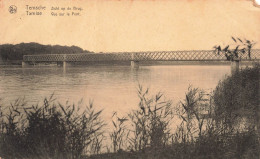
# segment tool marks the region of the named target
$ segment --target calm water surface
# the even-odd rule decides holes
[[[152,95],[160,91],[164,93],[167,99],[169,99],[176,103],[183,98],[190,84],[194,87],[199,87],[207,90],[214,89],[219,80],[230,74],[230,66],[190,66],[182,65],[180,66],[140,66],[138,70],[129,68],[131,66],[88,66],[70,67],[65,70],[61,67],[37,68],[0,68],[0,98],[3,98],[3,103],[7,104],[18,98],[24,98],[30,103],[36,103],[40,101],[54,93],[56,98],[62,103],[64,103],[68,100],[72,103],[76,103],[82,98],[87,104],[89,100],[93,100],[96,107],[104,109],[104,116],[107,118],[111,117],[113,111],[124,113],[132,109],[137,108],[138,104],[137,88],[139,83],[145,87],[149,87]]]

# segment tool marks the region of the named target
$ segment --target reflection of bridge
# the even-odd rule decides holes
[[[94,53],[88,54],[90,53],[70,54],[56,54],[34,55],[23,55],[23,64],[33,63],[50,62],[63,62],[64,67],[66,63],[75,62],[94,62],[117,61],[131,61],[131,65],[134,66],[140,61],[225,61],[226,59],[224,55],[218,55],[213,52],[213,50],[197,50],[193,51],[171,51],[149,52],[136,52],[114,53]],[[251,59],[255,59],[260,60],[260,49],[256,50],[252,50]],[[242,60],[249,60],[246,54],[241,57]]]

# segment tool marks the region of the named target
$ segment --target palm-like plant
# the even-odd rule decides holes
[[[221,47],[220,45],[217,45],[213,47],[215,51],[219,56],[221,53],[225,55],[226,59],[229,61],[238,61],[243,55],[243,54],[247,53],[249,59],[251,59],[251,51],[252,47],[256,44],[254,41],[251,41],[246,39],[242,40],[239,38],[237,38],[231,37],[234,42],[237,43],[234,45],[236,45],[234,49],[230,48],[230,45],[228,45],[222,48]]]

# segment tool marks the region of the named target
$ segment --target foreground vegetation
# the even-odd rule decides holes
[[[92,147],[88,147],[90,143],[94,146],[97,138],[103,133],[101,129],[105,123],[101,120],[100,115],[102,111],[95,111],[92,103],[84,107],[83,106],[68,105],[55,104],[52,96],[48,99],[44,99],[43,105],[33,105],[28,107],[24,101],[18,100],[7,108],[1,107],[1,113],[0,156],[4,158],[44,158],[42,159],[51,158],[59,159],[70,158],[80,158],[82,154],[86,153],[87,150],[92,151]],[[79,108],[83,107],[83,111]]]
[[[128,158],[132,159],[147,158],[163,159],[172,158],[190,158],[194,159],[223,158],[259,158],[260,153],[259,126],[259,76],[260,66],[256,65],[252,68],[247,68],[232,75],[219,82],[215,90],[211,93],[195,88],[189,87],[183,100],[178,103],[178,105],[173,105],[171,101],[164,98],[163,94],[159,93],[150,97],[149,90],[139,86],[138,91],[139,101],[139,108],[121,116],[116,112],[112,114],[112,119],[111,123],[104,123],[101,110],[96,110],[92,103],[84,107],[81,105],[62,105],[52,99],[54,98],[45,99],[42,105],[37,105],[29,106],[22,100],[18,100],[7,107],[1,105],[0,128],[0,156],[4,158],[22,158],[26,159],[37,158],[51,158],[55,159],[64,158],[70,159],[85,158],[99,159],[102,158]],[[109,132],[104,131],[104,124],[108,124],[112,126]]]

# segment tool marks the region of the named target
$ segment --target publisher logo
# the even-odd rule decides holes
[[[15,5],[11,5],[9,8],[9,12],[12,14],[15,14],[17,11],[17,7]]]

